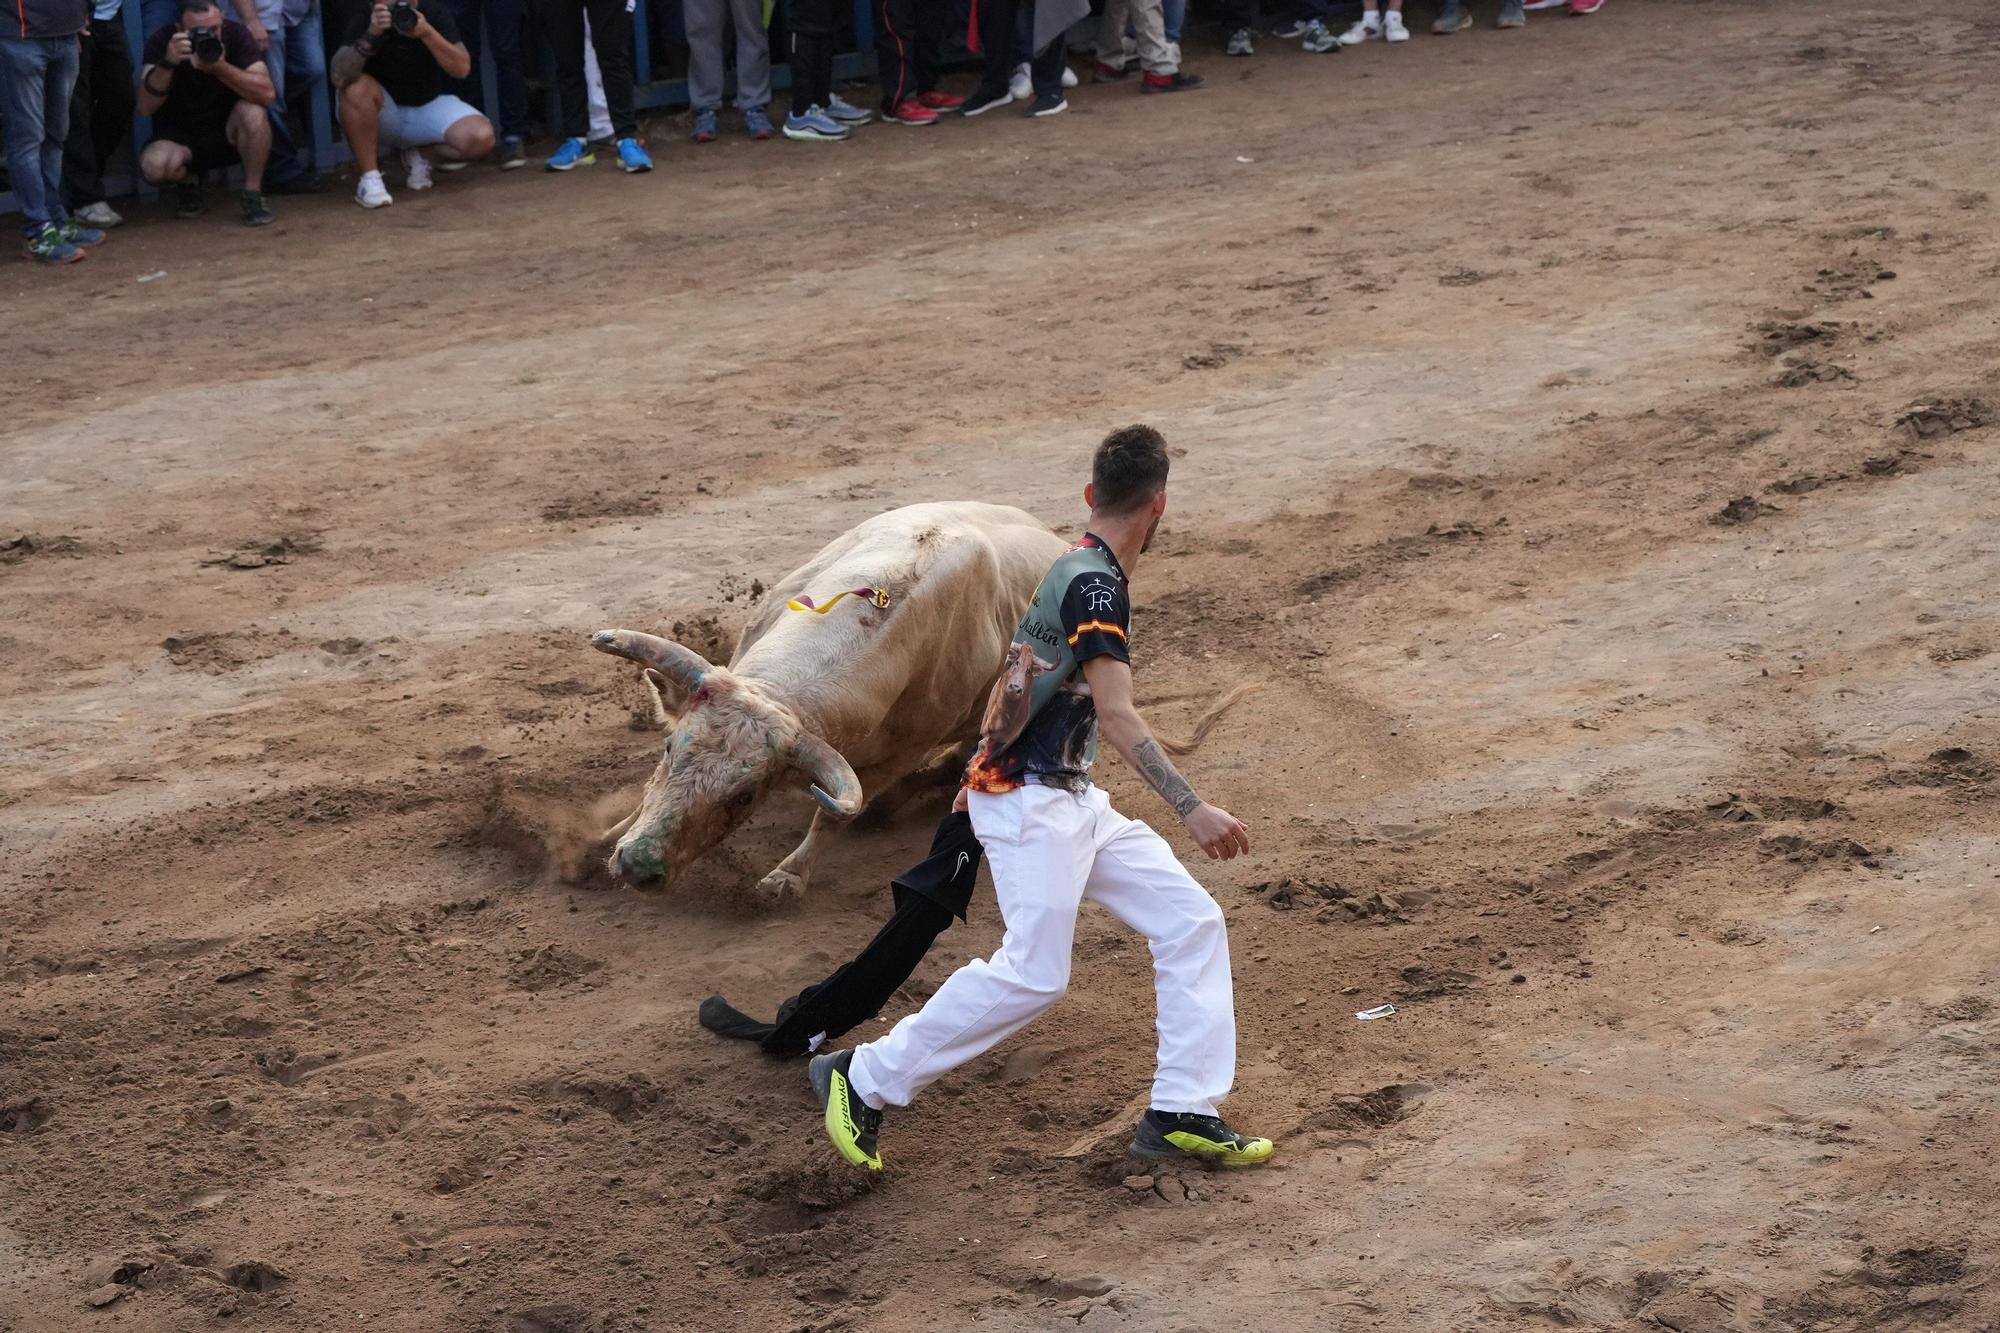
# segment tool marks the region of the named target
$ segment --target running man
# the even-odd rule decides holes
[[[1098,449],[1084,499],[1091,510],[1090,530],[1046,575],[1014,640],[1055,663],[1032,678],[1027,706],[975,750],[960,797],[988,859],[1006,932],[996,954],[961,967],[924,1006],[877,1041],[812,1059],[809,1076],[824,1106],[826,1131],[847,1162],[880,1171],[877,1141],[884,1106],[905,1106],[928,1084],[1020,1030],[1059,999],[1068,985],[1076,917],[1086,897],[1147,938],[1155,961],[1158,1044],[1150,1110],[1141,1118],[1131,1151],[1139,1156],[1191,1155],[1227,1165],[1253,1165],[1272,1156],[1271,1140],[1237,1135],[1216,1114],[1234,1079],[1235,1034],[1230,966],[1222,912],[1152,828],[1117,814],[1089,779],[1099,726],[1128,763],[1172,806],[1193,839],[1215,860],[1249,853],[1248,831],[1241,821],[1200,799],[1173,766],[1133,704],[1127,584],[1165,512],[1169,459],[1156,430],[1137,424],[1112,433]]]

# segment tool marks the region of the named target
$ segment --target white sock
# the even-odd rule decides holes
[[[1369,30],[1379,30],[1383,25],[1383,18],[1380,11],[1364,11],[1362,18],[1363,26]]]

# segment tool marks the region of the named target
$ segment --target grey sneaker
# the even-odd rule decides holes
[[[1322,21],[1315,19],[1309,23],[1300,43],[1305,51],[1313,53],[1324,53],[1337,50],[1339,45],[1338,38]]]
[[[1230,35],[1225,50],[1226,55],[1234,57],[1247,57],[1254,54],[1252,34],[1248,28],[1238,28]]]
[[[1495,26],[1503,29],[1510,28],[1520,28],[1526,26],[1526,18],[1523,0],[1504,0]]]
[[[1472,17],[1463,0],[1445,0],[1444,8],[1432,25],[1432,33],[1440,35],[1448,35],[1462,30],[1472,25]]]

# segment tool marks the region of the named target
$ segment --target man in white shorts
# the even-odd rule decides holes
[[[1084,497],[1091,510],[1089,531],[1046,575],[1015,637],[1013,652],[1031,649],[1044,668],[1010,707],[1002,677],[960,798],[989,862],[1006,933],[994,956],[962,966],[923,1006],[875,1042],[814,1058],[809,1069],[829,1137],[847,1162],[880,1171],[877,1141],[884,1106],[906,1106],[924,1086],[1011,1036],[1055,1003],[1067,988],[1076,920],[1083,900],[1095,901],[1149,942],[1154,965],[1158,1043],[1150,1108],[1141,1118],[1130,1150],[1141,1157],[1194,1156],[1226,1166],[1252,1166],[1272,1156],[1272,1141],[1236,1133],[1216,1114],[1234,1076],[1235,1034],[1231,972],[1223,913],[1151,827],[1118,814],[1089,779],[1099,727],[1132,767],[1173,809],[1191,838],[1212,858],[1227,859],[1250,851],[1244,823],[1199,798],[1173,766],[1132,703],[1128,581],[1165,511],[1169,455],[1158,431],[1137,424],[1112,433],[1098,449]]]
[[[347,37],[330,62],[330,80],[338,92],[342,128],[361,175],[355,199],[365,208],[377,208],[393,202],[379,171],[380,148],[401,149],[408,189],[421,190],[432,186],[431,167],[422,150],[432,146],[448,163],[481,159],[493,150],[496,135],[490,122],[466,102],[445,90],[446,80],[467,78],[473,63],[444,0],[396,0],[386,4],[365,0],[336,0],[328,16]]]

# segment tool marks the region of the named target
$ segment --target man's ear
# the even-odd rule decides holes
[[[1083,494],[1084,501],[1087,508],[1094,511],[1096,507],[1094,482],[1087,482]]]
[[[1155,497],[1152,508],[1156,518],[1163,517],[1167,509],[1167,491],[1163,488]]]

